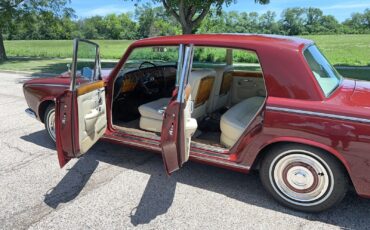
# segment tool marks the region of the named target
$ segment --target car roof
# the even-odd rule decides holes
[[[264,46],[278,46],[279,48],[294,49],[298,49],[303,47],[315,43],[311,40],[301,38],[289,36],[276,35],[260,34],[193,34],[189,35],[184,35],[168,36],[148,38],[139,40],[134,43],[135,46],[163,45],[178,44],[197,44],[205,45],[207,44],[212,45],[216,44],[219,45],[225,44],[226,45],[231,42],[237,46],[241,46],[258,45],[259,47]]]

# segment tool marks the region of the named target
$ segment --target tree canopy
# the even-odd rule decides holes
[[[71,0],[1,0],[0,3],[0,61],[7,58],[4,46],[3,39],[3,34],[4,30],[11,31],[14,29],[16,22],[23,21],[27,21],[30,26],[34,25],[34,15],[40,14],[44,14],[45,17],[60,17],[65,16],[70,17],[73,13],[73,9],[64,7]],[[44,31],[44,34],[48,34],[48,31]]]
[[[222,13],[222,8],[224,5],[229,6],[229,5],[238,2],[235,0],[204,0],[200,1],[186,0],[153,0],[153,2],[162,4],[166,11],[174,17],[178,21],[181,26],[182,32],[184,34],[189,34],[194,33],[195,29],[200,26],[201,23],[204,19],[210,12],[211,8],[215,9],[215,11],[218,15]],[[262,4],[268,4],[271,0],[253,0],[257,3]],[[141,0],[135,0],[138,2]]]

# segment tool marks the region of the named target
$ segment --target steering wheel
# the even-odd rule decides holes
[[[148,64],[154,66],[152,67],[157,67],[157,65],[149,61],[145,61],[141,63],[139,67],[139,70],[141,70],[145,64]]]

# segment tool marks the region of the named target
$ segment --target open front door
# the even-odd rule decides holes
[[[177,87],[164,114],[161,136],[161,140],[162,154],[166,171],[169,175],[180,168],[189,158],[191,137],[197,129],[197,121],[191,117],[191,113],[193,107],[190,94],[191,90],[190,86],[187,84],[189,75],[191,71],[193,55],[193,46],[186,47],[180,46],[178,66],[177,67]]]
[[[71,158],[79,157],[85,153],[102,137],[106,130],[107,124],[106,110],[105,87],[104,83],[101,79],[101,71],[99,55],[99,48],[97,44],[86,40],[75,39],[74,43],[73,60],[71,74],[71,82],[70,89],[66,91],[56,99],[56,140],[59,163],[62,168]]]

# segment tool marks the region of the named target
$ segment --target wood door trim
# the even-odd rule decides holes
[[[83,95],[92,91],[96,89],[103,88],[105,85],[104,81],[102,80],[99,81],[82,85],[81,86],[77,88],[77,96]]]

